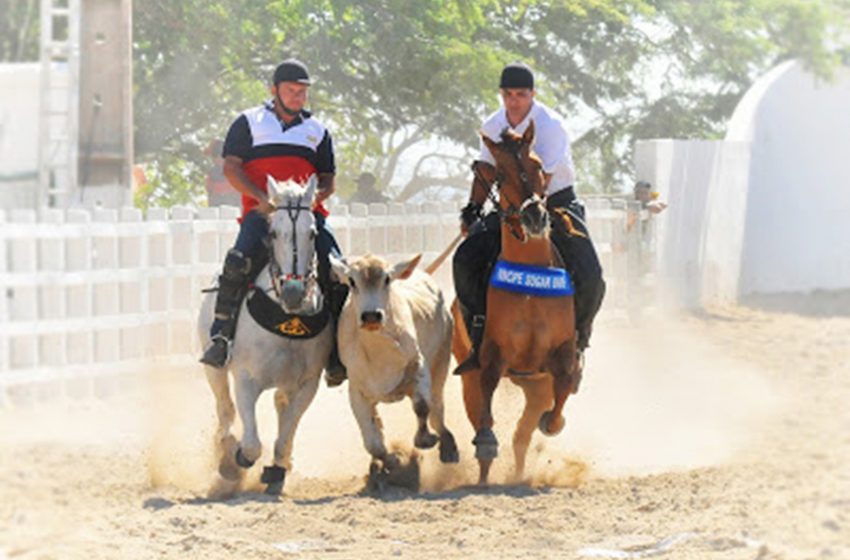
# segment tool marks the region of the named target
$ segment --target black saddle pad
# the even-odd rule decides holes
[[[301,339],[308,339],[317,336],[329,322],[330,314],[326,305],[322,307],[321,311],[314,315],[306,315],[288,314],[262,290],[254,288],[249,293],[247,299],[247,309],[254,320],[265,330],[286,338]]]

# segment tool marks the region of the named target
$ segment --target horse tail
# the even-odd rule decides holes
[[[458,234],[443,252],[433,261],[427,266],[425,270],[429,275],[433,275],[436,271],[452,253],[463,238],[463,234]]]

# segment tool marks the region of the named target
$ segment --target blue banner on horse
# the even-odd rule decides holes
[[[490,278],[490,283],[492,287],[523,294],[544,297],[561,297],[574,295],[575,291],[569,273],[563,269],[551,267],[541,267],[507,262],[500,260],[496,263]]]

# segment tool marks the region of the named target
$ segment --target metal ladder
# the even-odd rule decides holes
[[[80,39],[81,0],[41,0],[40,7],[41,32],[40,49],[41,72],[40,87],[39,142],[39,190],[37,201],[39,207],[67,206],[77,189],[79,127]]]

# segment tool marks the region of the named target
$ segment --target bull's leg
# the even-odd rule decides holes
[[[387,452],[384,441],[381,422],[376,410],[376,403],[369,401],[353,384],[349,384],[349,397],[353,412],[359,426],[365,447],[374,460],[382,462],[389,469],[397,467],[400,463],[398,459]]]
[[[236,404],[243,427],[243,432],[239,447],[236,452],[236,461],[242,468],[250,468],[261,455],[262,448],[257,429],[255,405],[261,391],[246,371],[240,371],[235,380],[235,388]]]
[[[545,434],[550,436],[557,435],[563,429],[565,422],[562,413],[565,402],[569,394],[573,392],[575,383],[572,374],[576,357],[576,345],[575,340],[571,339],[560,346],[551,354],[549,362],[549,369],[553,376],[552,385],[554,396],[554,406],[552,410],[544,412],[539,421],[539,428]]]
[[[437,431],[440,439],[439,443],[440,459],[442,463],[459,463],[459,454],[454,436],[445,424],[444,398],[444,386],[446,381],[450,356],[447,347],[444,346],[435,360],[432,370],[431,403],[431,408],[429,416],[430,425]]]
[[[537,426],[542,413],[552,405],[553,399],[551,382],[548,377],[542,377],[535,379],[524,379],[518,383],[524,391],[526,403],[523,413],[517,424],[513,437],[513,449],[515,461],[514,479],[518,482],[522,481],[524,474],[528,448],[534,430]]]
[[[420,449],[429,449],[435,446],[439,440],[438,436],[429,431],[427,422],[431,407],[432,394],[431,387],[431,377],[430,370],[425,363],[425,360],[420,356],[418,360],[409,367],[416,367],[414,391],[412,399],[414,411],[417,417],[418,428],[414,438],[414,446]]]
[[[215,368],[210,366],[205,366],[205,371],[208,382],[214,394],[216,402],[216,410],[218,423],[213,440],[214,451],[217,458],[219,474],[226,480],[238,483],[240,472],[234,460],[234,455],[236,448],[236,442],[231,430],[235,416],[235,407],[230,393],[228,373],[226,369]],[[222,482],[216,483],[219,487]],[[222,493],[216,490],[216,494]]]

